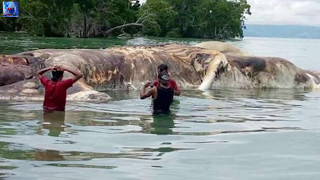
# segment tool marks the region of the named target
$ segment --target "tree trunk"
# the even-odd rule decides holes
[[[84,17],[84,22],[83,33],[83,37],[86,38],[87,36],[87,21],[85,13],[83,17]]]

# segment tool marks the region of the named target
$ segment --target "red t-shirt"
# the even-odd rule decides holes
[[[175,80],[171,79],[170,79],[168,83],[169,87],[171,87],[176,91],[180,90],[179,89],[177,85]],[[159,80],[155,80],[153,84],[153,85],[157,87],[159,84]]]
[[[40,79],[41,83],[44,85],[45,89],[45,97],[44,101],[43,106],[45,110],[56,111],[63,111],[65,110],[67,91],[67,89],[73,85],[73,79],[69,79],[61,81],[55,82],[50,80],[43,76],[41,76]]]

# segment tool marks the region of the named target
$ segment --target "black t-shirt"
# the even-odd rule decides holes
[[[158,87],[157,88],[157,97],[154,101],[153,103],[153,107],[154,113],[169,113],[170,111],[170,106],[173,100],[174,94],[174,89],[172,87],[166,88],[164,88],[160,86]]]

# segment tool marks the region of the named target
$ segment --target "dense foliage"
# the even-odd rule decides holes
[[[94,37],[125,34],[135,35],[134,34],[157,36],[184,37],[190,37],[224,39],[239,37],[243,37],[243,33],[245,14],[250,14],[250,5],[244,0],[149,0],[144,4],[140,6],[139,1],[127,0],[19,0],[20,18],[0,18],[0,31],[27,31],[28,33],[40,36],[64,36],[87,37]]]

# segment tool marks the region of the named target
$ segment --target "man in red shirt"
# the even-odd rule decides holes
[[[181,94],[181,90],[178,87],[176,81],[170,78],[168,84],[168,86],[173,88],[174,90],[174,95],[179,96]],[[162,73],[160,72],[164,72],[168,73],[168,66],[166,64],[162,64],[158,66],[158,74]],[[159,81],[158,79],[154,81],[153,84],[154,86],[158,87],[159,85]]]
[[[45,88],[45,97],[43,105],[44,110],[47,111],[64,111],[65,109],[67,93],[67,89],[70,87],[77,81],[82,77],[82,74],[66,68],[57,66],[55,67],[51,67],[43,69],[37,72],[37,75],[41,82],[44,86]],[[66,71],[72,73],[75,77],[71,79],[63,80],[62,81],[64,71]],[[52,72],[52,79],[50,80],[43,76],[44,73],[51,70]]]

